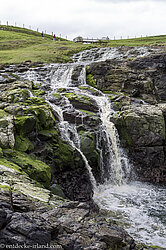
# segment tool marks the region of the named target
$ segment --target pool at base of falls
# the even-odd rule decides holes
[[[150,245],[157,245],[161,247],[166,247],[166,198],[166,187],[158,186],[150,184],[139,182],[131,182],[130,184],[126,184],[118,186],[107,184],[99,186],[94,195],[94,199],[97,203],[101,209],[106,209],[108,212],[108,218],[115,221],[118,224],[122,225],[135,240],[140,243],[144,243]]]

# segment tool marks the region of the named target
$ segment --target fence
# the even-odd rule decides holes
[[[17,24],[15,21],[12,25],[11,22],[9,25],[9,21],[3,22],[0,20],[0,25],[13,26],[15,27],[28,29],[34,31],[36,31],[40,33],[42,32],[46,34],[52,35],[52,36],[56,33],[54,32],[49,32],[46,30],[39,29],[37,26],[37,28],[33,28],[32,25],[27,25],[23,24],[21,25],[17,25]],[[61,34],[57,35],[59,34],[55,34],[61,38],[62,37],[66,39],[67,39],[67,35],[64,35],[64,36]]]
[[[0,22],[0,25],[12,26],[25,28],[35,31],[40,32],[44,32],[42,33],[48,34],[54,36],[52,35],[56,32],[47,32],[47,30],[43,30],[45,31],[38,29],[40,28],[32,28],[31,24],[30,26],[29,24],[28,26],[24,24],[20,25],[17,25],[17,24],[15,21],[14,24],[9,24],[9,21],[3,22],[3,24],[1,20]],[[115,37],[115,36],[111,38],[108,39],[112,40],[116,40],[129,39],[137,38],[148,37],[149,35],[144,36],[140,35],[142,36],[125,36]],[[66,39],[67,39],[67,35],[62,36],[62,34],[55,34],[61,38],[62,37]],[[90,39],[93,40],[93,39],[94,38]]]

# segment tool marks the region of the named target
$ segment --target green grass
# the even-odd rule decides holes
[[[105,45],[91,44],[87,44],[75,43],[62,38],[58,37],[56,42],[52,40],[52,35],[44,34],[44,38],[41,37],[41,33],[27,29],[11,26],[0,25],[0,64],[10,63],[21,63],[27,60],[31,60],[32,62],[39,61],[50,63],[52,62],[57,63],[62,63],[71,62],[71,55],[80,51],[94,47],[99,47]],[[156,36],[140,38],[130,39],[114,40],[110,40],[106,46],[112,47],[119,46],[139,46],[162,45],[166,45],[166,35],[162,35],[160,36]]]
[[[108,44],[108,46],[114,46],[112,47],[121,46],[143,46],[160,45],[164,45],[165,47],[166,43],[166,35],[161,35],[159,36],[153,36],[138,38],[128,39],[114,40],[110,40]]]
[[[70,62],[71,60],[70,56],[75,53],[89,48],[96,47],[96,45],[85,45],[72,42],[62,38],[57,37],[57,42],[53,41],[52,36],[50,35],[44,34],[44,37],[41,37],[41,33],[26,29],[9,26],[4,26],[0,25],[0,64],[9,63],[19,63],[23,62],[27,60],[31,60],[32,62],[39,61],[48,63],[53,62],[57,63]]]

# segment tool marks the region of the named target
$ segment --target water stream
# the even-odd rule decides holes
[[[30,70],[24,74],[20,74],[21,77],[41,83],[43,88],[47,90],[46,98],[59,117],[59,128],[61,132],[61,136],[74,148],[79,151],[87,168],[94,191],[94,199],[102,209],[106,209],[110,211],[109,216],[127,230],[136,241],[148,244],[158,245],[166,248],[166,218],[165,214],[166,200],[166,188],[138,182],[128,182],[131,170],[128,158],[124,151],[120,146],[119,137],[116,128],[112,122],[110,122],[110,117],[115,114],[110,101],[104,94],[97,90],[93,91],[86,90],[86,72],[85,67],[90,63],[97,61],[103,61],[107,59],[117,59],[122,60],[123,58],[135,56],[132,50],[121,51],[116,48],[104,48],[100,49],[94,49],[81,52],[73,56],[73,63],[69,64],[51,64],[44,67]],[[80,110],[75,108],[69,100],[64,94],[66,92],[87,97],[95,103],[98,108],[98,112],[96,114],[99,118],[101,122],[98,128],[98,134],[96,137],[96,148],[100,150],[100,155],[101,175],[104,180],[103,184],[98,185],[93,175],[91,167],[83,152],[81,151],[79,134],[77,130],[77,125],[64,118],[65,112],[69,113],[77,112],[77,115],[84,121],[83,113]],[[148,55],[148,49],[144,48],[137,48],[137,57]],[[56,104],[50,101],[54,93],[56,93],[61,96],[61,101]],[[105,146],[102,148],[103,142]]]

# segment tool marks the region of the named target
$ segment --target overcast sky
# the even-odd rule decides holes
[[[16,24],[19,26],[25,25],[25,27],[35,29],[39,28],[39,31],[46,31],[49,33],[53,32],[58,36],[67,37],[72,40],[74,37],[78,36],[100,38],[104,36],[108,36],[113,39],[114,37],[119,38],[122,36],[123,38],[132,37],[136,37],[162,34],[166,34],[166,0],[0,0],[0,18],[1,24],[6,24],[7,20],[11,26]]]

